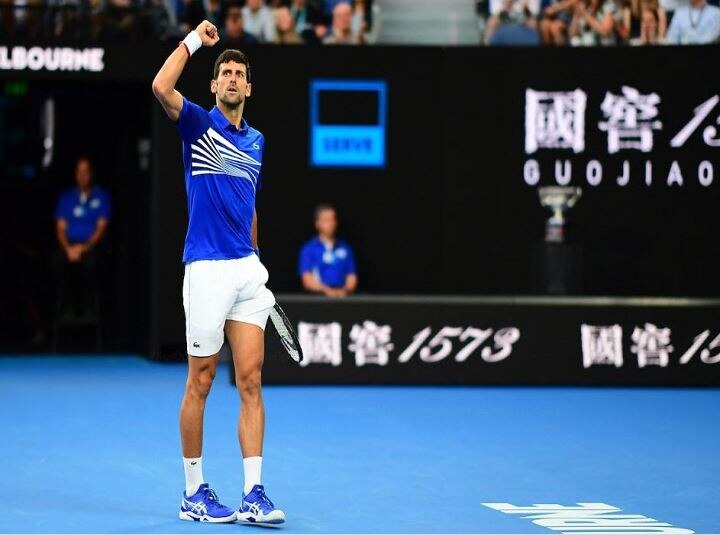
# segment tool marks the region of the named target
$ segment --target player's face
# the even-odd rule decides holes
[[[75,171],[76,185],[81,189],[86,189],[91,186],[92,180],[92,171],[90,163],[86,160],[81,160],[77,162]]]
[[[211,81],[211,91],[216,94],[219,101],[229,108],[235,108],[244,103],[245,98],[249,97],[251,92],[251,85],[247,79],[247,70],[244,64],[233,61],[220,64],[217,80]]]
[[[337,220],[335,210],[327,209],[320,212],[317,217],[315,225],[319,234],[325,237],[334,238],[337,230]]]

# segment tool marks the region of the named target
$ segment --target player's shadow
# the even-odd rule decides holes
[[[275,525],[271,524],[247,523],[245,522],[236,522],[232,524],[235,526],[240,526],[253,528],[273,530],[282,530],[284,526],[276,524]]]

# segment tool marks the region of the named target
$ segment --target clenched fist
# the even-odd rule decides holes
[[[203,46],[212,47],[219,41],[219,37],[217,29],[213,24],[206,20],[205,20],[199,24],[195,30],[200,37]]]

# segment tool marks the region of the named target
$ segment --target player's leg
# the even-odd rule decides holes
[[[239,439],[242,453],[245,479],[243,499],[238,515],[239,520],[250,522],[281,523],[285,521],[285,514],[275,507],[265,493],[264,487],[261,483],[262,457],[265,420],[265,414],[261,383],[261,375],[264,358],[264,331],[271,308],[274,304],[274,295],[264,286],[267,279],[267,272],[255,255],[242,261],[244,273],[251,281],[229,315],[225,331],[232,350],[237,386],[241,400],[241,408],[238,426]]]
[[[202,472],[203,421],[206,401],[216,374],[218,358],[217,354],[223,342],[223,328],[224,318],[234,299],[233,290],[223,287],[224,276],[222,263],[195,262],[186,266],[185,278],[183,288],[183,298],[186,317],[186,330],[188,357],[188,374],[180,412],[180,428],[186,486],[179,514],[180,519],[211,522],[233,522],[236,518],[236,512],[230,508],[220,504],[216,494],[205,481]]]
[[[200,357],[188,356],[188,372],[184,395],[182,400],[180,412],[180,427],[183,457],[188,458],[200,458],[202,452],[203,422],[206,400],[211,388],[217,370],[217,354],[207,357]]]
[[[241,408],[238,427],[239,440],[243,458],[256,457],[262,456],[262,451],[264,434],[265,414],[261,388],[261,374],[264,357],[264,330],[257,325],[238,321],[227,320],[226,325],[226,334],[232,350],[235,369],[235,378],[241,401]]]

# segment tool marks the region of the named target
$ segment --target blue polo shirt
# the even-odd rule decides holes
[[[300,253],[298,271],[300,278],[304,273],[311,272],[325,285],[335,288],[339,288],[345,285],[347,275],[356,274],[355,258],[352,250],[348,244],[340,240],[336,241],[333,246],[328,246],[321,241],[319,237],[315,237],[303,246]]]
[[[101,217],[109,221],[111,213],[110,195],[100,186],[93,186],[88,196],[83,196],[77,187],[64,191],[59,198],[56,208],[55,215],[55,220],[64,219],[67,224],[66,236],[70,243],[86,243],[96,230],[98,221]]]
[[[260,173],[264,142],[263,134],[251,127],[243,118],[239,129],[230,123],[216,106],[209,112],[184,98],[177,125],[182,141],[189,220],[183,256],[184,263],[202,260],[235,259],[245,257],[254,253],[251,236],[251,227],[255,204],[256,190],[261,186]]]

